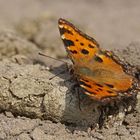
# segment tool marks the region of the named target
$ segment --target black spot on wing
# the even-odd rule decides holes
[[[73,35],[73,33],[72,32],[68,30],[63,27],[64,28],[60,28],[60,34],[62,35],[66,33]]]
[[[65,39],[63,39],[64,44],[67,48],[69,46],[74,46],[75,45],[73,41]]]
[[[107,90],[108,93],[113,93],[113,91]]]
[[[93,45],[89,44],[88,47],[91,48],[95,48]]]
[[[98,91],[100,90],[96,89],[97,92],[100,92]]]
[[[98,93],[94,92],[88,91],[88,89],[87,89],[83,87],[82,87],[84,91],[85,92],[86,92],[92,95],[92,94],[96,95]],[[84,82],[80,81],[80,85],[82,85],[89,88],[92,88],[91,85],[87,84]]]
[[[97,86],[100,87],[104,87],[101,85],[96,83]]]
[[[85,87],[91,88],[91,85],[87,84],[84,82],[80,81],[80,85],[87,86]]]
[[[86,55],[89,54],[89,51],[85,49],[83,49],[82,48],[81,53]]]
[[[94,58],[94,60],[100,63],[104,62],[103,61],[103,59],[96,55]]]
[[[97,93],[96,92],[92,92],[87,90],[88,89],[84,89],[85,93],[86,91],[87,93],[93,95],[91,94],[96,95]]]
[[[105,85],[111,88],[114,88],[114,86],[110,84],[106,84],[105,82]]]
[[[80,45],[83,46],[85,44],[81,42]]]
[[[102,89],[100,88],[97,89],[100,91],[102,91]]]
[[[79,53],[75,50],[68,50],[72,53],[75,54]]]
[[[96,44],[97,47],[99,47],[99,45],[95,39],[87,35],[74,26],[74,25],[66,20],[61,18],[61,20],[60,18],[58,22],[59,24],[60,25],[65,24],[71,27],[80,35],[87,39],[95,44]]]

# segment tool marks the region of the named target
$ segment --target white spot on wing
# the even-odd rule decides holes
[[[59,25],[59,28],[63,28],[64,26],[63,25]]]
[[[65,39],[65,35],[64,34],[60,37],[63,39]]]
[[[86,92],[84,93],[90,96],[91,94],[88,92]]]
[[[81,84],[80,85],[83,89],[85,86]]]

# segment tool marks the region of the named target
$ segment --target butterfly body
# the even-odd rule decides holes
[[[99,45],[96,40],[90,37],[82,32],[69,22],[63,19],[59,19],[59,23],[58,21],[60,33],[69,57],[72,60],[73,64],[74,76],[76,77],[79,84],[83,90],[84,93],[88,95],[92,98],[100,101],[106,98],[113,97],[119,96],[119,92],[124,92],[131,88],[133,81],[133,77],[127,74],[124,70],[123,66],[116,61],[113,57],[112,53],[111,52],[100,49]]]

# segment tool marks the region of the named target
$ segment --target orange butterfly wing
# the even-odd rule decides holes
[[[94,99],[101,100],[105,98],[110,97],[118,96],[118,93],[126,91],[132,86],[133,79],[134,78],[129,75],[125,73],[123,67],[113,59],[112,54],[109,52],[101,50],[96,40],[90,37],[82,32],[74,26],[74,25],[63,19],[59,19],[58,23],[61,36],[69,56],[73,63],[74,64],[73,69],[74,69],[74,73],[80,85],[83,89],[85,94],[89,95],[90,97]]]

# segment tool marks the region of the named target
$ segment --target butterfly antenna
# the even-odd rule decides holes
[[[57,59],[53,57],[47,55],[39,52],[38,54],[42,56],[44,56],[50,58],[54,60],[59,61],[64,63],[68,66],[69,63],[62,60]],[[51,80],[56,77],[65,72],[67,70],[64,70],[55,75],[48,79]]]
[[[66,70],[62,71],[59,73],[55,75],[48,79],[51,80],[56,77],[65,72],[65,71]]]
[[[70,64],[69,63],[59,59],[49,56],[45,54],[39,52],[38,54],[42,56],[44,56],[52,59],[58,61],[62,62],[66,64]]]

